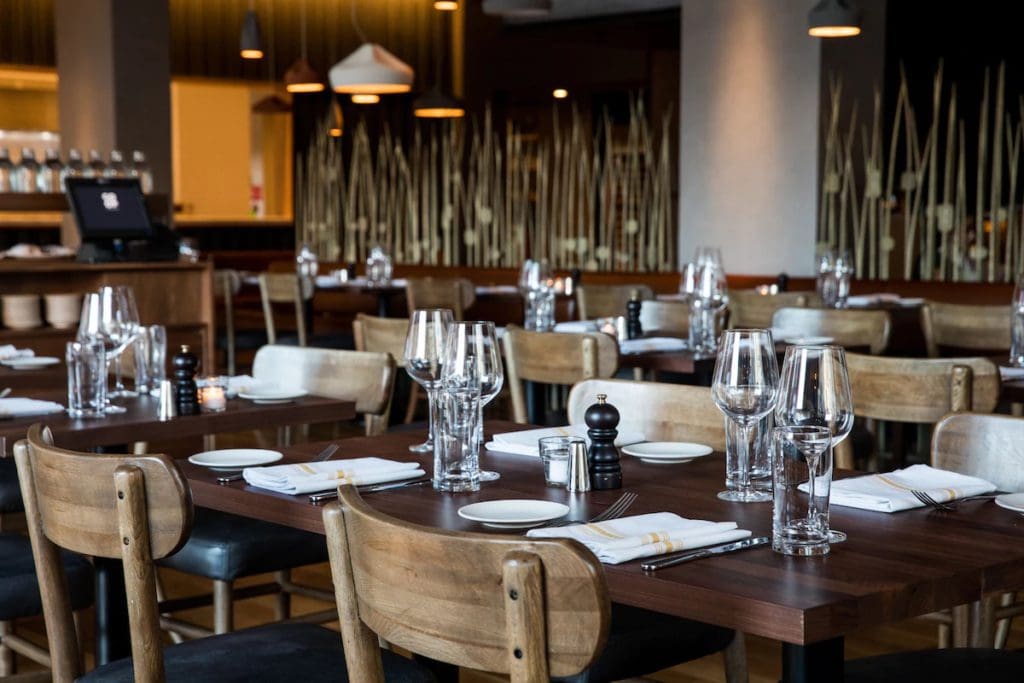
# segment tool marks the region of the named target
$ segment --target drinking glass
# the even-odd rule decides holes
[[[434,438],[434,463],[433,486],[436,490],[447,492],[478,491],[480,486],[478,427],[481,413],[480,407],[481,387],[477,359],[471,355],[457,352],[458,343],[453,344],[454,335],[449,333],[442,362],[442,389],[438,396],[439,401],[438,420]]]
[[[690,346],[695,352],[714,353],[718,347],[720,312],[726,307],[728,300],[726,276],[721,266],[710,262],[706,262],[697,268],[693,294],[690,302],[689,331]]]
[[[124,387],[122,372],[122,356],[124,351],[135,342],[139,335],[141,326],[133,289],[127,286],[105,286],[99,290],[102,302],[101,313],[101,322],[116,345],[112,353],[115,378],[115,390],[109,394],[115,397],[123,397],[138,396],[137,392],[128,390]]]
[[[442,359],[448,327],[453,322],[453,312],[448,309],[422,309],[414,311],[411,317],[405,345],[404,355],[407,372],[411,378],[422,386],[427,393],[429,410],[428,437],[424,443],[408,447],[410,451],[421,453],[433,451],[437,416],[442,364]]]
[[[141,328],[140,337],[144,339],[145,353],[145,360],[147,367],[150,389],[149,393],[155,396],[159,395],[160,387],[166,376],[166,359],[167,345],[166,328],[162,325],[152,325]]]
[[[694,261],[699,266],[710,265],[718,267],[722,266],[721,250],[717,247],[705,246],[698,246],[695,251],[695,256]]]
[[[538,446],[540,457],[544,467],[545,484],[550,487],[566,487],[568,482],[569,470],[570,449],[572,443],[586,443],[582,438],[567,436],[552,436],[538,439]]]
[[[551,275],[550,269],[547,261],[543,259],[539,260],[527,259],[521,267],[519,279],[519,285],[520,293],[524,295],[530,291],[538,288],[548,280],[550,279]]]
[[[829,428],[821,426],[779,426],[774,429],[773,482],[774,493],[772,549],[784,554],[806,556],[823,555],[829,553],[828,508],[832,472],[831,437]]]
[[[762,329],[737,329],[726,331],[716,360],[712,390],[712,397],[718,408],[738,425],[737,471],[736,487],[719,493],[720,499],[737,502],[763,502],[771,499],[770,494],[754,489],[751,482],[750,431],[753,425],[773,409],[778,389],[778,372],[773,340],[769,331]]]
[[[835,277],[835,270],[836,254],[834,250],[828,247],[819,249],[818,258],[818,274],[816,282],[816,290],[826,308],[834,307],[837,299],[837,281]]]
[[[780,376],[779,391],[775,409],[775,421],[777,426],[818,426],[827,428],[831,435],[831,445],[833,449],[849,435],[854,421],[854,408],[844,349],[840,346],[826,345],[796,345],[787,347]],[[839,531],[831,531],[829,539],[833,542],[840,542],[846,539],[846,535]]]
[[[1017,278],[1011,304],[1011,347],[1009,361],[1012,366],[1019,367],[1024,367],[1024,273]]]
[[[481,413],[477,422],[477,442],[483,444],[483,407],[498,395],[503,385],[504,375],[500,348],[493,323],[484,321],[453,322],[449,329],[444,362],[453,362],[453,368],[463,367],[466,363],[473,362],[477,365],[475,371],[480,389],[480,409]],[[480,480],[485,482],[498,480],[501,476],[496,472],[484,470],[480,472]]]
[[[855,263],[851,252],[848,248],[839,252],[835,261],[836,298],[834,304],[835,308],[846,308],[850,290],[851,279],[855,273]]]
[[[104,287],[99,291],[86,294],[83,300],[83,308],[78,330],[77,341],[95,340],[103,343],[105,350],[105,358],[109,367],[115,357],[121,353],[127,345],[126,338],[119,326],[119,319],[115,312],[118,307],[116,291],[113,287]],[[109,403],[110,393],[106,394],[106,413],[123,413],[127,409]]]
[[[104,417],[106,404],[107,366],[103,341],[96,339],[85,340],[68,342],[66,346],[66,363],[68,374],[68,414],[75,418],[85,418]]]

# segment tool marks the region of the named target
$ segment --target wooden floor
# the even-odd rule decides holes
[[[911,620],[881,628],[868,630],[847,638],[846,653],[848,659],[899,651],[933,648],[936,643],[936,624],[917,620]],[[780,679],[780,647],[778,643],[755,637],[747,637],[748,657],[752,683],[772,683]],[[670,683],[688,683],[724,681],[721,656],[715,655],[649,676],[654,680]],[[235,611],[236,629],[267,623],[272,619],[272,597],[260,597],[238,603]],[[209,582],[170,570],[163,570],[161,574],[169,598],[192,595],[209,590]],[[295,570],[294,575],[297,580],[330,590],[330,568],[325,564]],[[17,631],[42,644],[46,641],[42,619],[18,621]],[[207,627],[212,625],[211,608],[200,608],[178,615]],[[299,614],[322,610],[325,604],[296,596],[293,600],[294,613]],[[478,672],[465,671],[461,677],[462,683],[482,683],[502,680],[504,678]],[[1017,619],[1010,637],[1009,648],[1024,648],[1024,619]],[[88,666],[92,667],[92,614],[83,619]],[[235,446],[252,443],[254,437],[251,433],[221,440],[219,447]],[[239,586],[263,582],[271,578],[266,575],[248,578],[238,582]],[[19,659],[20,671],[38,670],[38,666]],[[177,444],[165,450],[176,452],[185,445]],[[262,435],[262,443],[273,442],[271,435]],[[311,438],[326,438],[315,430]],[[338,628],[334,622],[330,627]]]

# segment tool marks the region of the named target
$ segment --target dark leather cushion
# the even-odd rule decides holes
[[[288,681],[307,683],[331,682],[336,683],[348,681],[341,638],[338,632],[310,624],[293,623],[271,625],[193,640],[163,649],[167,683],[201,683],[206,681],[220,683],[277,683]],[[385,676],[388,683],[431,683],[434,678],[417,663],[385,650],[383,656]],[[125,658],[98,668],[77,680],[81,683],[130,683],[133,679],[131,658]]]
[[[211,579],[230,581],[240,577],[292,568],[327,561],[328,556],[325,539],[320,535],[283,526],[203,508],[196,508],[195,522],[189,540],[176,554],[160,561],[160,565]]]
[[[42,606],[29,537],[11,533],[1,533],[0,538],[0,622],[23,617],[38,616],[42,614]],[[93,594],[93,574],[91,564],[81,557],[69,552],[63,552],[63,558],[73,609],[82,609],[92,604]]]
[[[894,681],[926,681],[933,683],[975,681],[983,680],[987,683],[1018,683],[1024,679],[1024,650],[1011,651],[987,649],[968,649],[964,648],[905,652],[847,661],[845,665],[845,683],[886,683]]]
[[[720,651],[729,645],[735,636],[735,631],[633,607],[613,603],[610,634],[604,651],[590,668],[577,676],[554,679],[565,683],[595,683],[643,676]]]
[[[0,513],[7,513],[24,511],[17,472],[14,459],[0,456]]]

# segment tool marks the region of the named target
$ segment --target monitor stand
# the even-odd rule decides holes
[[[76,262],[83,263],[108,263],[120,260],[119,255],[123,249],[123,245],[120,240],[101,240],[97,241],[84,242],[80,245],[76,255]]]

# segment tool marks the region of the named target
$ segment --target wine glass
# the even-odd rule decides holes
[[[844,349],[838,346],[827,345],[787,346],[780,377],[779,393],[775,409],[775,423],[781,426],[818,426],[828,428],[831,434],[831,445],[833,449],[849,435],[854,421],[854,408]],[[846,533],[830,530],[830,542],[840,542],[846,539]]]
[[[690,304],[691,309],[690,332],[691,346],[694,351],[711,353],[717,349],[718,316],[728,303],[728,288],[725,273],[721,266],[709,261],[697,265],[694,283],[694,287]]]
[[[435,414],[439,406],[438,397],[441,386],[442,357],[448,328],[453,320],[453,312],[448,309],[423,309],[414,311],[410,319],[404,352],[406,369],[410,377],[422,386],[427,394],[429,407],[428,438],[424,443],[408,447],[410,451],[420,453],[431,452],[434,447]]]
[[[762,502],[771,500],[771,494],[753,489],[750,474],[750,432],[752,427],[773,409],[776,400],[779,380],[774,345],[770,332],[763,329],[738,329],[726,331],[716,360],[712,390],[712,398],[720,410],[738,425],[740,435],[737,446],[738,488],[719,492],[718,497],[724,500],[739,502]]]
[[[445,358],[445,362],[451,362],[456,370],[475,360],[476,370],[480,388],[480,416],[478,421],[476,441],[480,447],[483,443],[483,407],[498,395],[503,385],[504,374],[500,348],[493,323],[482,321],[453,322],[449,329]],[[480,481],[495,481],[501,477],[497,472],[480,470]]]
[[[521,267],[519,279],[519,287],[520,293],[524,295],[543,286],[551,276],[550,268],[548,262],[543,259],[539,260],[527,259]]]
[[[106,290],[112,290],[112,305],[104,310],[109,310],[110,320],[106,323],[113,332],[119,347],[114,356],[115,382],[115,389],[112,395],[118,397],[130,397],[139,395],[137,391],[129,391],[124,387],[122,372],[122,362],[123,352],[140,337],[141,326],[136,302],[133,289],[127,285],[101,288],[101,297]]]
[[[697,246],[695,253],[695,261],[698,266],[711,265],[721,267],[722,265],[721,251],[718,247],[702,246]]]
[[[128,345],[130,338],[122,328],[122,318],[118,313],[121,306],[116,288],[107,286],[96,292],[86,294],[83,300],[83,308],[77,337],[80,341],[89,340],[96,340],[102,343],[106,352],[109,367],[113,361]],[[127,409],[109,403],[109,399],[105,410],[109,413],[123,413]]]

